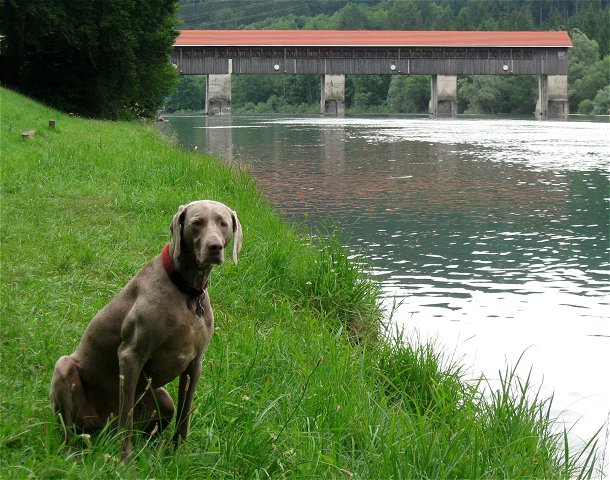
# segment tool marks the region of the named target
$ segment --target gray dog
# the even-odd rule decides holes
[[[201,371],[201,359],[214,330],[214,318],[209,298],[206,292],[212,267],[224,263],[224,251],[233,236],[233,262],[237,261],[243,238],[242,229],[235,212],[219,202],[204,200],[181,206],[173,218],[171,242],[130,281],[90,322],[75,352],[57,360],[51,384],[50,397],[54,411],[61,416],[66,426],[67,440],[72,436],[70,427],[74,425],[85,431],[100,430],[113,416],[118,416],[119,428],[124,429],[123,460],[129,459],[131,453],[134,416],[147,432],[162,429],[170,423],[176,410],[171,397],[163,386],[180,376],[174,443],[186,439],[193,396]]]

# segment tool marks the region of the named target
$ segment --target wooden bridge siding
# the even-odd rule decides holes
[[[181,74],[192,75],[215,74],[228,74],[229,72],[228,58],[212,57],[203,57],[201,58],[179,59],[173,59],[172,62],[177,65],[178,70]]]
[[[232,73],[265,75],[272,74],[410,74],[414,75],[433,74],[447,75],[502,74],[535,75],[567,75],[567,48],[556,48],[534,49],[524,57],[522,49],[482,49],[479,58],[415,58],[400,56],[400,48],[397,55],[391,56],[397,49],[389,50],[387,56],[372,58],[337,57],[342,53],[318,51],[319,56],[329,52],[335,56],[312,58],[297,57],[293,49],[256,50],[252,56],[244,55],[244,51],[226,49],[225,53],[215,49],[207,50],[198,47],[176,47],[172,60],[182,74],[229,74],[228,59],[232,58]],[[441,56],[442,50],[431,54]],[[396,65],[396,70],[389,69],[392,64]],[[508,65],[508,71],[503,70],[503,65]],[[367,55],[366,49],[362,49],[362,55]],[[279,71],[274,69],[274,65],[279,65]],[[513,50],[517,52],[514,59]]]

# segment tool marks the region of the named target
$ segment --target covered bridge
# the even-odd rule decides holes
[[[182,30],[175,43],[172,60],[182,74],[208,74],[206,85],[206,113],[211,114],[230,113],[231,74],[321,74],[321,112],[325,114],[344,114],[345,74],[383,74],[432,75],[430,110],[431,115],[455,115],[457,111],[457,75],[539,75],[539,97],[535,113],[541,116],[563,117],[568,113],[567,90],[567,52],[572,43],[567,33],[562,31],[539,32],[457,31],[340,31],[318,30]]]

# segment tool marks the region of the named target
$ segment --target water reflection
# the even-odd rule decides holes
[[[195,146],[226,159],[248,163],[264,191],[283,212],[304,223],[315,224],[330,219],[341,221],[355,250],[365,248],[383,284],[408,297],[445,298],[435,303],[454,311],[462,308],[453,299],[472,298],[472,292],[510,292],[521,295],[552,291],[597,299],[583,315],[605,316],[608,303],[608,213],[608,144],[600,139],[607,129],[605,124],[505,121],[487,122],[372,119],[327,119],[321,118],[274,119],[267,117],[212,117],[195,119],[171,118],[170,122],[184,144]],[[544,152],[553,144],[552,155]]]
[[[205,148],[207,153],[228,160],[233,160],[233,141],[232,116],[211,116],[206,118],[207,122],[205,127],[198,127],[203,129],[205,133]]]

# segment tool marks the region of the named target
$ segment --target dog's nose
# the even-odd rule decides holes
[[[213,242],[213,243],[208,244],[208,248],[210,252],[210,253],[215,254],[217,255],[221,253],[223,249],[223,245],[222,244],[217,242]]]

